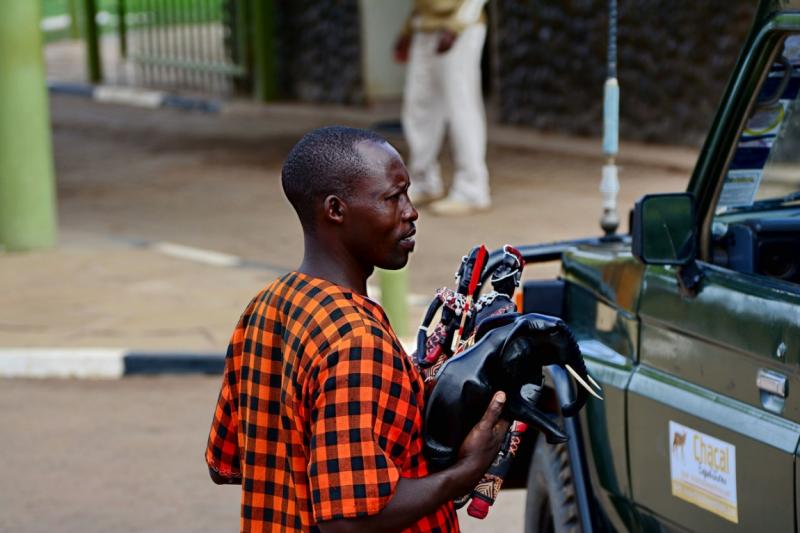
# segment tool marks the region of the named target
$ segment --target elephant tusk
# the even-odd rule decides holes
[[[565,367],[577,382],[582,386],[592,395],[600,400],[603,400],[603,398],[595,392],[585,380],[569,365],[565,363]]]
[[[587,377],[590,383],[599,391],[601,391],[602,390],[599,384],[587,373]]]

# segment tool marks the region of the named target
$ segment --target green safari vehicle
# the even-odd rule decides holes
[[[797,531],[800,427],[800,0],[762,1],[685,193],[649,195],[638,201],[631,219],[631,234],[519,247],[528,262],[561,261],[559,279],[528,281],[523,286],[523,310],[561,316],[575,332],[591,375],[602,385],[604,402],[591,398],[578,417],[560,420],[570,440],[554,447],[535,437],[519,453],[517,466],[527,487],[526,531]],[[559,369],[550,367],[546,377],[552,412],[573,385]]]

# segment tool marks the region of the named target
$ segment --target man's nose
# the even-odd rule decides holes
[[[408,199],[407,207],[403,212],[403,216],[404,220],[409,221],[416,221],[419,217],[418,211],[417,211],[412,202]]]

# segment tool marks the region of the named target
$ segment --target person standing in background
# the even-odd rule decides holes
[[[440,215],[459,215],[487,209],[491,206],[488,170],[486,164],[486,124],[481,82],[481,57],[486,35],[485,0],[415,0],[413,10],[395,46],[396,61],[408,62],[404,92],[403,130],[410,149],[411,199],[417,205],[430,204],[431,211]],[[449,137],[452,145],[455,170],[452,186],[445,197],[438,159],[446,127],[449,126]]]

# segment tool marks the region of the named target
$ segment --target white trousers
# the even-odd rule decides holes
[[[454,199],[485,205],[490,201],[488,170],[486,164],[486,123],[481,83],[481,56],[486,34],[485,23],[468,26],[458,37],[450,50],[442,54],[436,53],[439,37],[438,33],[415,32],[412,39],[404,92],[403,127],[410,150],[409,170],[413,189],[432,194],[439,194],[442,190],[442,182],[437,159],[441,148],[446,126],[449,126],[449,134],[455,165],[455,172],[449,196]]]

